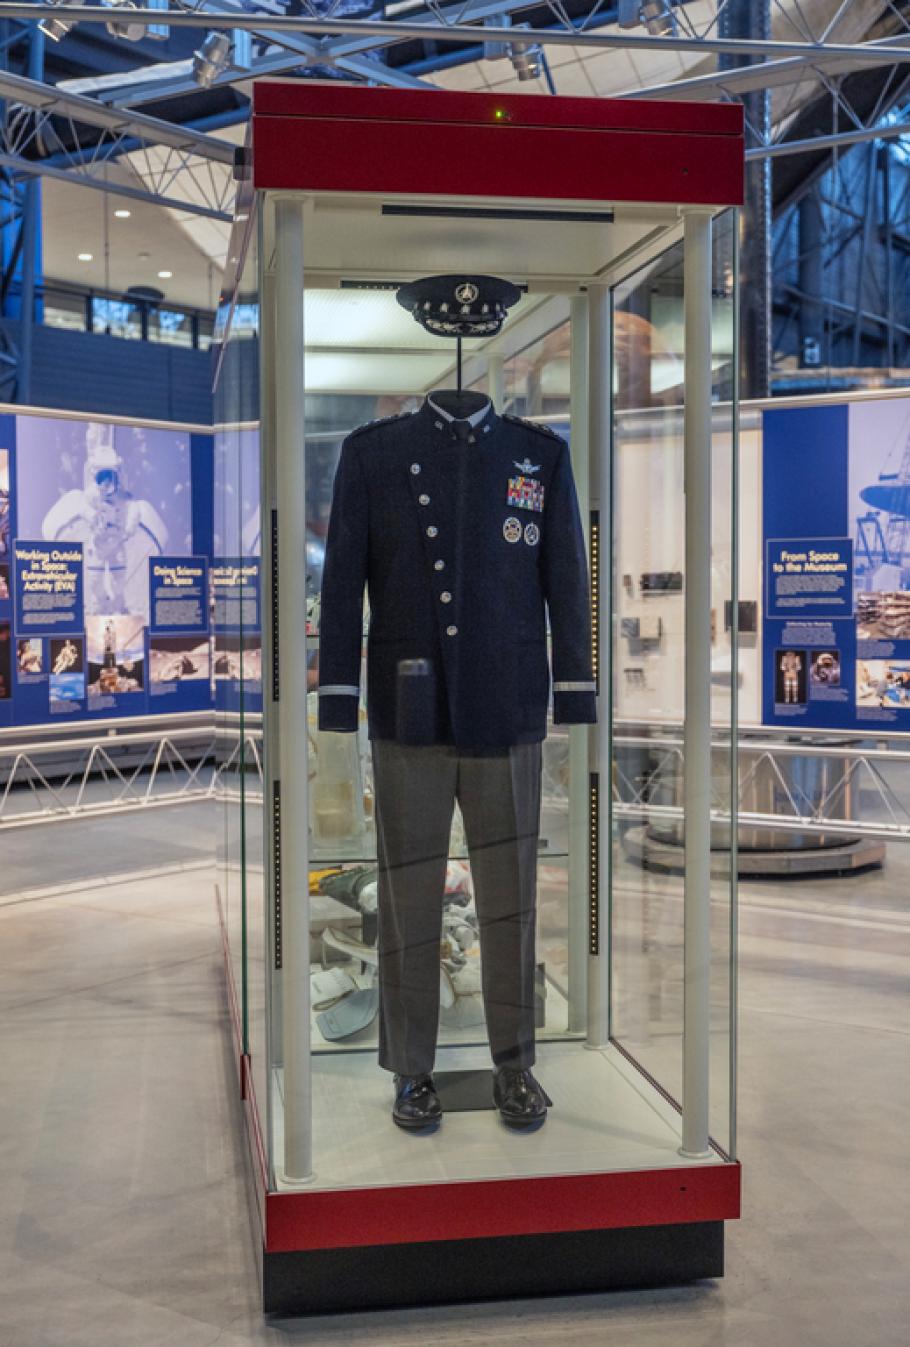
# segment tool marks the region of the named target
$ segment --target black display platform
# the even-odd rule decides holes
[[[664,1226],[654,1226],[549,1234],[264,1254],[263,1269],[263,1308],[267,1314],[286,1317],[308,1314],[584,1292],[676,1284],[724,1275],[724,1225],[723,1221]]]

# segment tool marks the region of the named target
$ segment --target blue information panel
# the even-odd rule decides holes
[[[763,720],[767,725],[863,730],[877,723],[910,731],[910,407],[903,401],[888,399],[851,405],[773,410],[764,413],[763,456],[764,619],[763,630]]]
[[[54,543],[17,539],[13,545],[15,613],[16,636],[43,635],[81,635],[84,627],[83,574],[84,559],[82,545],[75,543]]]
[[[0,415],[0,726],[43,724],[63,716],[87,719],[208,708],[213,698],[208,561],[213,545],[212,437],[171,429],[64,417],[24,415]]]
[[[257,711],[261,708],[261,565],[259,557],[244,556],[214,559],[211,569],[212,583],[214,647],[214,674],[216,683],[220,688],[219,705],[227,710],[239,709],[242,688],[245,709]]]

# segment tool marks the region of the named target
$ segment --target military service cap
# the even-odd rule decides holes
[[[519,287],[508,281],[497,277],[453,274],[425,278],[402,286],[397,292],[398,302],[428,331],[436,335],[454,337],[491,336],[499,332],[509,309],[522,296]]]

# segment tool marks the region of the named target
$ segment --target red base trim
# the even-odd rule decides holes
[[[236,1053],[235,1062],[237,1067],[239,1091],[243,1106],[248,1146],[252,1163],[259,1222],[264,1241],[267,1215],[268,1165],[252,1075],[250,1057],[242,1051],[242,1035],[240,1011],[234,982],[229,940],[219,886],[215,884],[215,905],[220,929],[229,1014]]]
[[[739,1217],[741,1168],[737,1163],[672,1169],[317,1192],[269,1193],[266,1200],[266,1249],[267,1253],[507,1236],[722,1221]]]
[[[735,1163],[655,1170],[359,1189],[276,1193],[268,1191],[268,1165],[249,1057],[238,1050],[238,1074],[266,1254],[461,1240],[716,1222],[740,1216],[741,1168]],[[225,973],[233,1035],[239,1048],[239,1009],[234,989],[227,933],[218,886],[215,895],[225,960]]]

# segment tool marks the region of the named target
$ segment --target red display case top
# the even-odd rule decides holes
[[[253,90],[253,172],[256,189],[490,197],[725,206],[742,204],[744,155],[742,107],[728,103],[689,103],[439,91],[378,89],[303,81],[258,81]]]

